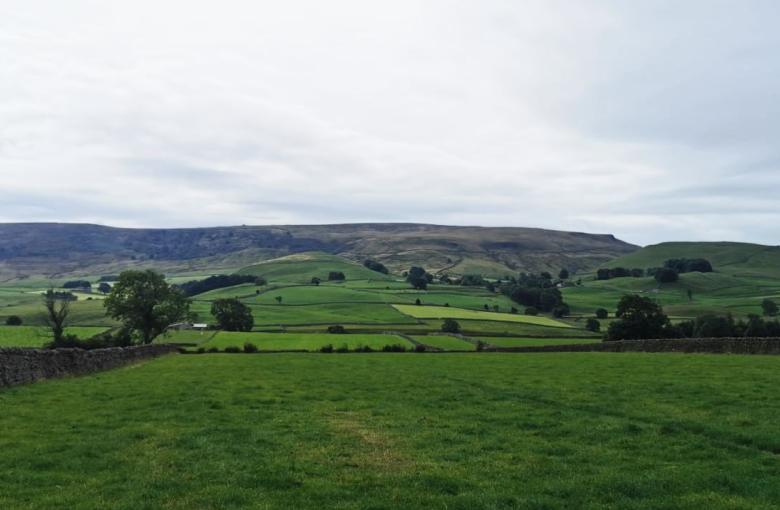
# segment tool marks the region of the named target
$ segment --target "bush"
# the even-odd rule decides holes
[[[763,300],[761,305],[762,307],[763,314],[767,316],[774,316],[778,314],[779,309],[777,303],[771,299],[767,298]]]
[[[414,348],[414,351],[419,353],[422,352],[426,352],[426,346],[422,344],[416,344]]]
[[[539,314],[539,310],[537,308],[533,307],[529,307],[525,308],[524,313],[525,315],[536,316]]]
[[[419,305],[418,306],[422,304],[420,299],[418,297],[415,301],[415,305]]]
[[[6,318],[5,324],[9,326],[17,326],[22,325],[23,321],[22,318],[16,315],[12,315]]]
[[[215,353],[219,352],[218,348],[216,347],[211,347],[206,351],[209,353]]]
[[[334,334],[345,334],[346,332],[345,328],[341,325],[332,325],[327,327],[327,333]]]
[[[484,341],[480,340],[479,339],[476,345],[476,351],[483,351],[487,344]]]
[[[373,352],[373,350],[370,346],[358,345],[355,350],[355,352]]]
[[[385,352],[406,352],[406,347],[402,345],[398,344],[390,344],[392,345],[387,345],[383,346],[382,351]]]
[[[608,312],[609,311],[604,308],[599,308],[595,310],[595,315],[597,319],[607,319],[609,314]]]
[[[243,349],[244,353],[254,353],[258,352],[258,347],[253,344],[248,342],[244,344]]]
[[[673,283],[679,281],[679,276],[678,272],[673,269],[667,268],[658,268],[654,273],[654,277],[657,282],[662,283]]]
[[[345,353],[349,352],[349,350],[347,344],[345,343],[335,349],[335,352],[340,353]]]
[[[455,319],[448,318],[443,321],[441,328],[442,332],[450,333],[454,333],[456,334],[460,332],[461,328],[459,324]]]
[[[325,353],[331,353],[335,350],[334,349],[332,344],[326,344],[320,348],[320,352]]]
[[[561,318],[567,315],[569,315],[570,311],[569,307],[565,304],[563,304],[556,306],[552,311],[552,315],[557,318]]]
[[[595,332],[599,332],[601,327],[600,322],[596,319],[592,318],[588,318],[586,322],[586,326],[585,326],[588,331]]]
[[[344,273],[340,271],[331,271],[328,276],[328,280],[331,281],[344,281],[346,278]]]
[[[228,346],[224,348],[224,352],[227,353],[240,353],[241,351],[241,349],[239,347],[235,346]]]

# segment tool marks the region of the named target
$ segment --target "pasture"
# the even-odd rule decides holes
[[[505,322],[516,322],[548,327],[563,328],[571,328],[569,324],[546,317],[540,316],[500,313],[486,311],[462,309],[451,307],[440,307],[409,305],[399,305],[395,304],[394,308],[407,315],[420,319],[444,319],[448,318],[464,320],[479,320]]]
[[[411,354],[298,355],[172,355],[138,365],[84,377],[55,380],[0,391],[3,411],[0,415],[0,508],[29,509],[246,508],[279,509],[365,508],[402,509],[596,508],[611,509],[771,509],[780,505],[780,433],[776,418],[780,413],[780,358],[765,356],[672,355],[576,353],[518,355],[494,353],[421,355]]]
[[[344,347],[349,350],[354,350],[360,347],[368,347],[374,350],[379,350],[388,345],[400,345],[408,349],[414,348],[412,344],[400,336],[387,334],[318,334],[314,333],[304,334],[288,333],[226,332],[222,331],[197,346],[208,349],[213,347],[223,351],[226,347],[234,347],[243,348],[245,343],[250,343],[262,351],[278,351],[291,350],[318,351],[323,347],[329,345],[336,348]]]

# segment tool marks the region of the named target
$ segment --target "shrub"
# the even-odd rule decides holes
[[[599,308],[595,310],[595,315],[597,319],[603,319],[601,320],[608,318],[608,312],[609,311],[604,308]]]
[[[658,268],[654,273],[654,277],[657,282],[662,283],[673,283],[679,281],[679,276],[678,272],[673,269],[667,268]]]
[[[420,352],[426,352],[426,346],[422,344],[416,344],[414,348],[414,351],[419,353]]]
[[[569,314],[570,312],[569,306],[565,304],[561,304],[553,308],[552,313],[553,316],[557,318],[561,318]]]
[[[332,325],[327,327],[327,332],[331,334],[345,334],[346,332],[345,328],[341,325]]]
[[[244,353],[254,353],[258,352],[258,347],[253,344],[248,342],[244,344],[243,349]]]
[[[355,350],[355,352],[373,352],[373,350],[370,346],[358,345]]]
[[[767,316],[773,316],[778,314],[779,309],[777,303],[771,299],[767,298],[763,300],[761,305],[762,307],[763,314]]]
[[[479,351],[483,351],[487,344],[483,341],[479,339],[476,345],[476,350]]]
[[[420,299],[418,297],[415,301],[415,305],[419,305],[418,306],[422,304]]]
[[[205,353],[206,351],[207,350],[203,347],[200,347],[196,349],[196,353],[201,354]]]
[[[228,346],[224,348],[224,352],[227,353],[240,353],[241,351],[241,349],[239,347],[235,346]]]
[[[325,353],[331,353],[335,350],[334,349],[332,344],[326,344],[320,348],[320,352]]]
[[[595,332],[599,332],[601,327],[600,322],[596,319],[592,318],[588,318],[586,322],[586,326],[585,326],[588,331]]]
[[[335,352],[340,353],[345,353],[349,352],[349,350],[347,344],[345,343],[335,349]]]
[[[524,313],[525,315],[536,316],[539,314],[539,310],[537,308],[533,307],[529,307],[525,308]]]
[[[22,318],[16,315],[12,315],[6,318],[5,324],[9,326],[17,326],[22,325],[23,321]]]
[[[206,351],[209,353],[215,353],[219,352],[219,349],[216,347],[211,347]]]
[[[459,324],[455,319],[448,318],[443,321],[441,328],[441,332],[452,333],[458,333],[462,330]]]
[[[406,347],[402,345],[398,344],[390,344],[392,345],[387,345],[383,346],[382,351],[385,352],[404,352],[406,351]]]
[[[450,306],[448,302],[443,305],[444,307],[448,307]]]

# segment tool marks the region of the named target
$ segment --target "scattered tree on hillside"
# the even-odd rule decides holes
[[[138,333],[142,343],[147,344],[164,331],[168,325],[185,320],[189,317],[190,302],[181,290],[168,284],[163,275],[153,270],[129,270],[120,274],[119,278],[104,301],[104,306],[111,317],[122,322],[128,330]]]
[[[711,264],[708,260],[701,258],[688,259],[686,258],[677,258],[675,259],[669,259],[664,262],[663,267],[668,269],[672,269],[678,273],[699,272],[713,272],[713,268]]]
[[[316,277],[312,277],[311,281],[311,285],[312,284],[316,286],[319,286],[321,282],[321,279],[315,276]]]
[[[597,319],[607,319],[609,314],[608,312],[609,311],[604,308],[599,308],[595,310],[595,315]]]
[[[616,315],[617,319],[609,325],[605,340],[645,339],[664,338],[667,333],[666,329],[669,325],[668,317],[664,314],[660,305],[653,300],[647,297],[630,294],[622,297],[617,307]]]
[[[530,275],[522,273],[519,277],[501,285],[500,291],[506,295],[513,301],[527,307],[533,307],[545,312],[550,312],[556,307],[563,304],[563,298],[559,289],[554,286],[552,280],[546,278],[542,275]]]
[[[385,274],[389,274],[388,268],[381,263],[370,259],[368,259],[363,262],[364,266],[370,270]]]
[[[586,322],[586,326],[585,326],[588,331],[595,332],[599,332],[601,327],[600,322],[596,319],[592,318],[588,318]]]
[[[105,282],[100,282],[98,286],[98,291],[102,293],[102,294],[106,294],[110,292],[111,290],[111,285]]]
[[[59,295],[50,288],[43,296],[45,311],[44,319],[43,320],[47,327],[51,330],[53,339],[53,346],[59,346],[63,344],[65,339],[64,331],[70,311],[69,306],[69,299],[64,299],[58,296]]]
[[[408,273],[407,280],[412,286],[414,288],[420,290],[426,290],[429,282],[428,274],[426,272],[422,267],[412,266]]]
[[[220,329],[227,331],[250,331],[254,325],[254,321],[251,308],[237,299],[218,299],[213,302],[211,308],[211,313],[215,318]]]
[[[441,332],[451,333],[455,334],[460,333],[461,329],[460,324],[454,319],[448,318],[443,321],[441,328]]]
[[[281,304],[283,299],[283,297],[281,296],[277,296],[274,298],[277,303],[277,304]]]
[[[17,326],[22,325],[23,321],[22,318],[17,315],[11,315],[6,318],[5,324],[9,326]]]
[[[776,302],[771,299],[767,298],[763,300],[761,305],[764,316],[773,316],[777,315],[779,310]]]
[[[566,280],[569,278],[570,274],[567,268],[562,268],[559,273],[558,276],[560,280]]]
[[[343,272],[339,271],[331,271],[328,276],[328,280],[331,281],[342,281],[346,279],[345,275]]]

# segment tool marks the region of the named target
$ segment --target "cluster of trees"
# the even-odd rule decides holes
[[[69,289],[78,289],[91,290],[91,283],[86,280],[72,280],[70,281],[66,281],[62,286],[62,288]]]
[[[709,338],[732,337],[780,337],[780,320],[766,320],[757,315],[750,315],[745,319],[736,320],[730,315],[705,314],[694,319],[672,324],[658,303],[647,297],[635,295],[626,295],[621,298],[615,314],[617,320],[611,323],[605,336],[605,340],[624,340],[670,338]],[[771,307],[771,305],[763,306],[765,315]]]
[[[328,280],[331,281],[344,281],[346,278],[344,273],[340,271],[330,271],[328,275]]]
[[[247,283],[253,283],[258,286],[267,284],[264,278],[251,275],[229,274],[231,275],[216,275],[210,276],[202,280],[194,280],[178,285],[178,287],[187,297],[192,296],[213,290]]]
[[[616,267],[614,268],[601,268],[597,270],[596,276],[597,280],[608,280],[614,278],[632,277],[637,278],[645,277],[645,271],[640,268],[632,268],[632,269],[620,267]]]
[[[424,268],[415,266],[412,266],[407,275],[406,280],[411,284],[413,288],[420,290],[426,290],[429,283],[432,283],[433,279],[433,275],[426,272]]]
[[[388,268],[380,262],[368,259],[363,262],[364,267],[377,272],[385,274],[389,274]]]
[[[649,268],[647,271],[648,276],[653,276],[655,280],[659,283],[673,283],[679,281],[679,274],[675,269],[664,267],[659,268]]]
[[[569,308],[563,300],[563,296],[552,280],[552,276],[547,271],[537,275],[521,273],[518,278],[511,278],[506,282],[499,285],[500,292],[507,296],[513,301],[526,307],[531,307],[543,312],[552,312],[555,316],[560,317],[569,314]]]
[[[664,268],[671,269],[675,271],[679,274],[691,272],[713,272],[713,268],[710,262],[703,258],[695,258],[691,259],[685,258],[673,258],[665,261],[663,265]]]

